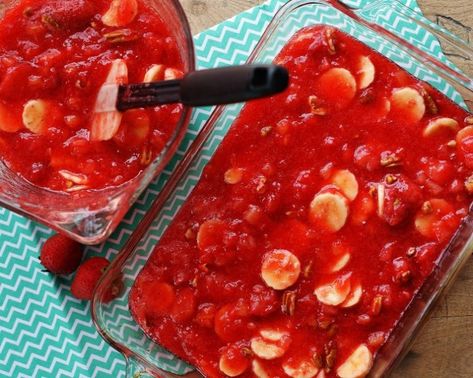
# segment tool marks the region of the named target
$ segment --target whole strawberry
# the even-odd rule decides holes
[[[50,272],[56,274],[63,274],[65,275],[70,274],[76,270],[81,261],[83,252],[82,249],[82,245],[60,234],[56,234],[48,239],[44,244],[41,250],[40,257],[41,264]]]
[[[86,300],[91,300],[92,298],[93,291],[96,285],[103,273],[109,265],[109,261],[102,257],[92,257],[83,263],[79,268],[76,274],[72,283],[71,290],[72,293],[76,298]]]

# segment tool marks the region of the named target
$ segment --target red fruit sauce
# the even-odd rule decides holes
[[[159,154],[173,133],[182,111],[182,105],[163,106],[145,110],[141,109],[125,112],[111,136],[105,139],[91,135],[94,107],[99,89],[106,79],[113,62],[119,59],[127,65],[127,82],[142,82],[147,71],[153,65],[161,65],[153,80],[160,80],[182,74],[183,64],[176,41],[172,38],[167,24],[150,7],[140,0],[24,0],[7,12],[0,22],[0,156],[8,167],[36,185],[60,191],[74,191],[120,185],[136,176]],[[30,113],[39,107],[43,114]]]
[[[302,30],[292,38],[275,60],[289,69],[291,80],[289,89],[279,96],[247,103],[203,173],[202,178],[166,232],[137,279],[130,295],[130,306],[133,316],[149,337],[173,353],[192,364],[208,377],[238,376],[245,377],[362,377],[369,373],[378,350],[383,345],[467,213],[473,186],[473,120],[469,114],[433,88],[419,81],[384,57],[338,30],[320,26]]]

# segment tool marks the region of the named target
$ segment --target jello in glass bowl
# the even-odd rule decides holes
[[[143,190],[163,169],[175,152],[188,126],[190,109],[178,104],[120,112],[94,113],[101,85],[176,79],[195,68],[192,36],[184,12],[177,0],[45,0],[37,1],[8,1],[0,11],[0,205],[43,223],[85,244],[95,244],[105,240]]]

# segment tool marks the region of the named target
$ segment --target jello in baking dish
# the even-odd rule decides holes
[[[162,150],[173,134],[183,109],[180,104],[121,112],[96,113],[97,105],[102,101],[100,89],[103,84],[151,81],[176,78],[182,75],[183,63],[177,44],[167,25],[147,2],[140,0],[22,0],[8,9],[0,23],[0,158],[9,168],[37,186],[64,192],[76,192],[82,190],[118,186],[132,179],[148,166]]]
[[[290,70],[291,85],[284,94],[246,104],[203,173],[201,179],[165,233],[136,281],[130,294],[130,309],[135,319],[148,336],[167,349],[195,366],[207,377],[328,377],[357,378],[369,374],[374,358],[433,269],[437,260],[467,213],[473,189],[473,117],[431,87],[413,77],[378,53],[336,29],[321,26],[302,29],[285,46],[275,61]]]

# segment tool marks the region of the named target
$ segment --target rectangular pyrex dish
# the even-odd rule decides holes
[[[92,307],[93,319],[100,333],[109,343],[123,354],[128,362],[128,373],[131,378],[141,370],[157,376],[170,377],[177,375],[201,376],[185,364],[148,339],[131,316],[128,305],[128,294],[137,276],[164,232],[198,181],[204,167],[244,105],[239,104],[216,108],[149,211],[109,269],[96,289]],[[292,35],[302,28],[319,24],[329,25],[337,28],[375,49],[418,78],[432,85],[463,107],[473,104],[473,82],[444,58],[439,59],[429,53],[430,49],[419,42],[428,41],[438,48],[438,42],[449,45],[450,50],[455,49],[459,55],[473,57],[472,50],[462,41],[448,32],[443,30],[420,15],[396,2],[388,1],[371,2],[368,7],[352,10],[337,2],[322,1],[293,0],[284,5],[274,17],[247,62],[270,63]],[[410,305],[386,343],[377,355],[370,374],[375,377],[388,375],[409,349],[410,345],[435,304],[451,283],[471,253],[473,246],[473,221],[471,211],[437,263],[436,267]],[[396,24],[404,24],[416,33],[407,33],[409,42],[388,25],[387,19],[394,19]],[[122,281],[123,289],[120,295],[111,301],[107,300],[110,288],[117,285],[117,281]]]

